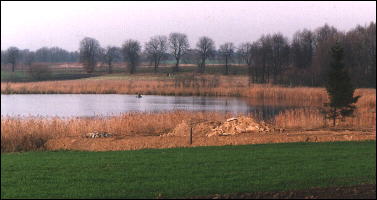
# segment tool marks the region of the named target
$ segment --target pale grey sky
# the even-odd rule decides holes
[[[182,32],[187,34],[191,45],[194,46],[200,36],[209,36],[215,41],[216,47],[225,42],[233,42],[237,45],[243,42],[256,40],[263,34],[281,32],[290,39],[295,31],[305,28],[312,30],[327,23],[342,31],[347,31],[358,24],[365,25],[376,21],[376,1],[362,2],[358,1],[348,2],[246,2],[223,2],[173,2],[169,1],[165,2],[81,2],[13,2],[1,1],[1,50],[13,45],[23,49],[27,48],[33,50],[45,46],[49,47],[56,46],[72,51],[78,49],[80,40],[86,36],[96,38],[103,47],[110,45],[120,46],[126,39],[135,39],[140,41],[143,45],[150,37],[158,34],[167,35],[171,32]]]

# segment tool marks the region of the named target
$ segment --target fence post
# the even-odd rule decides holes
[[[192,142],[192,133],[193,129],[191,125],[190,127],[190,131],[189,138],[189,143],[191,146]]]

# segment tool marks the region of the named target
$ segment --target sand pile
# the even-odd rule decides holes
[[[179,124],[170,132],[166,134],[160,135],[163,136],[188,136],[190,133],[190,126],[187,122],[187,121],[183,120],[185,121],[183,121]]]
[[[205,135],[209,137],[214,136],[238,135],[237,134],[248,132],[268,132],[272,130],[263,122],[259,123],[257,122],[253,119],[249,117],[241,116],[242,117],[228,119],[223,123],[219,126],[215,127],[212,131]]]
[[[213,129],[221,124],[221,122],[217,121],[194,122],[189,122],[185,120],[184,120],[179,124],[170,132],[160,136],[189,136],[191,127],[194,129],[192,131],[193,137],[200,136],[204,136],[208,133],[212,131],[212,129]]]
[[[194,123],[184,120],[180,123],[170,132],[160,136],[189,136],[191,127],[193,128],[192,132],[194,137],[199,136],[205,136],[209,137],[213,136],[217,136],[236,135],[241,133],[250,132],[270,132],[272,129],[263,122],[259,123],[253,119],[249,117],[242,116],[240,117],[227,119],[225,122],[213,121],[198,122]]]

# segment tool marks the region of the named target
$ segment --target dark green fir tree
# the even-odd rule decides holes
[[[325,104],[326,112],[325,110],[326,118],[332,120],[334,127],[336,124],[336,120],[339,119],[344,120],[345,117],[349,116],[353,116],[353,113],[356,108],[355,104],[360,96],[353,97],[355,89],[352,84],[349,76],[347,71],[344,66],[343,61],[343,49],[338,42],[331,48],[332,58],[326,83],[326,89],[329,96],[329,102]]]

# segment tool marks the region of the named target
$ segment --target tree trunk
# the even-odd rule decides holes
[[[227,56],[225,60],[226,60],[225,67],[225,74],[228,75],[228,70],[229,72],[228,67],[228,59]]]
[[[157,73],[157,69],[159,65],[159,59],[156,59],[155,62],[154,72]]]
[[[112,63],[110,61],[108,64],[109,68],[108,69],[108,73],[111,74],[112,72]]]
[[[178,72],[179,70],[179,65],[180,59],[178,58],[176,58],[176,64],[174,68],[173,67],[173,72]]]
[[[205,59],[202,59],[201,69],[201,73],[204,73],[205,69]]]
[[[12,63],[12,72],[16,71],[15,70],[15,63]]]

